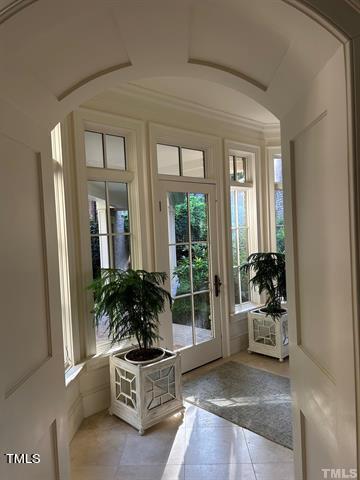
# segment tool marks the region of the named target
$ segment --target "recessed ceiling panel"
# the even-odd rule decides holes
[[[233,8],[224,8],[224,4],[217,5],[213,2],[203,2],[194,6],[192,13],[190,32],[190,57],[210,61],[236,70],[255,79],[263,84],[268,85],[287,50],[289,45],[288,40],[275,31],[258,22],[250,16],[246,15],[242,16],[239,12],[234,13]]]
[[[18,57],[41,82],[49,87],[55,94],[59,94],[85,78],[116,65],[129,62],[128,56],[122,41],[119,30],[106,8],[102,8],[99,2],[99,8],[83,11],[81,16],[69,17],[66,22],[58,24],[51,31],[47,31],[41,36],[34,35],[33,41],[28,43],[24,49],[18,53]]]

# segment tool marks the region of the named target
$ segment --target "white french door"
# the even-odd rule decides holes
[[[172,310],[168,309],[161,318],[161,333],[164,347],[182,351],[182,368],[183,372],[193,369],[222,356],[220,317],[220,284],[219,286],[215,195],[215,185],[201,183],[166,181],[159,181],[159,219],[157,231],[157,270],[166,272],[168,276],[166,286],[171,293],[173,300]]]

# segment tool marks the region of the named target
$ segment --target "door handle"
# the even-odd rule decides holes
[[[220,288],[222,284],[222,283],[219,276],[217,275],[215,275],[214,278],[215,296],[218,297],[220,293]]]

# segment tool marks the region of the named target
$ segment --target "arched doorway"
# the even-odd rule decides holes
[[[104,6],[94,2],[38,2],[24,2],[22,10],[10,9],[5,12],[1,30],[3,50],[3,77],[1,82],[2,112],[1,122],[4,183],[2,203],[14,206],[17,217],[5,212],[3,231],[12,226],[4,261],[5,285],[4,318],[25,319],[5,326],[5,338],[9,339],[5,352],[5,364],[10,365],[5,376],[5,394],[2,405],[6,419],[3,451],[27,449],[34,443],[58,444],[60,475],[66,478],[66,449],[60,448],[63,441],[63,397],[56,257],[51,175],[48,135],[50,127],[82,101],[102,90],[136,78],[166,75],[193,76],[211,79],[242,91],[266,106],[282,119],[288,190],[288,226],[298,244],[289,244],[290,276],[294,316],[305,315],[305,325],[294,324],[292,336],[298,358],[295,362],[294,396],[297,413],[298,451],[303,443],[303,456],[298,458],[297,471],[300,478],[302,468],[308,468],[308,477],[320,466],[317,461],[345,468],[353,467],[355,459],[355,366],[352,352],[357,329],[355,320],[357,267],[356,244],[356,144],[353,137],[348,145],[348,133],[358,134],[356,130],[342,128],[346,122],[359,112],[351,108],[344,109],[345,101],[356,91],[357,65],[348,61],[354,59],[358,41],[349,42],[359,34],[355,20],[358,15],[351,2],[346,3],[340,20],[332,2],[323,7],[307,5],[311,14],[317,9],[319,18],[330,31],[334,23],[343,33],[335,40],[325,36],[317,26],[312,41],[316,48],[298,56],[283,40],[285,33],[275,35],[272,28],[258,45],[259,35],[251,43],[259,59],[268,37],[276,48],[267,52],[269,70],[256,69],[259,62],[254,55],[241,70],[231,66],[232,60],[223,53],[232,49],[224,33],[237,13],[243,30],[235,40],[249,39],[246,21],[254,32],[259,24],[263,29],[272,18],[261,1],[252,9],[244,2],[231,2],[229,12],[215,3],[191,11],[191,3],[181,6],[158,1],[150,5],[123,3],[104,13]],[[331,202],[333,210],[342,216],[342,235],[333,235],[329,228],[333,219],[327,217],[332,183],[338,181],[341,204],[338,211]],[[337,178],[337,164],[330,162],[328,176],[311,175],[311,165],[305,162],[314,151],[324,171],[335,154],[351,159]],[[278,17],[300,31],[309,25],[309,19],[288,6],[286,12],[281,2],[276,2]],[[282,81],[271,87],[269,81],[279,73],[275,67],[287,53],[294,60],[292,77],[283,76]],[[325,310],[307,293],[308,281],[317,280],[314,289],[318,289],[325,275],[332,280],[320,291],[330,308]],[[327,235],[321,244],[315,238],[316,252],[311,252],[311,229],[321,217]],[[216,38],[225,38],[221,51],[213,48],[214,57],[206,57],[202,38],[209,43],[216,30]],[[187,51],[189,8],[197,28],[192,37],[197,42],[190,58]],[[323,320],[314,345],[312,325],[306,323],[314,310]],[[326,427],[319,436],[314,430],[312,420],[319,416]],[[30,398],[33,406],[32,421],[28,424],[25,398]],[[339,331],[335,330],[340,306],[345,312]],[[27,250],[20,249],[24,229],[29,232],[26,237]],[[315,460],[312,456],[314,444],[323,448]],[[340,40],[345,44],[345,54],[335,52]],[[335,244],[340,245],[343,255],[334,258]],[[324,73],[314,80],[319,60]],[[25,219],[20,220],[21,207],[27,205]],[[338,457],[333,464],[326,460],[335,452]],[[206,39],[209,25],[218,27]],[[310,194],[304,202],[302,192],[309,187]],[[36,337],[39,347],[34,354],[32,344]],[[50,393],[44,386],[51,381],[54,387]],[[10,470],[14,478],[20,478],[19,470]],[[342,355],[333,356],[335,343]],[[324,194],[316,204],[316,194],[319,190]],[[294,98],[303,100],[301,105],[295,106]],[[316,38],[325,45],[323,51],[316,42]],[[301,170],[296,157],[304,160]],[[10,284],[17,284],[16,296]],[[314,203],[313,216],[307,213]],[[350,216],[345,222],[345,214],[350,208]],[[240,21],[241,8],[246,20]],[[341,128],[336,127],[341,114]],[[316,182],[308,186],[309,177]],[[334,269],[325,268],[328,264],[335,265]],[[27,424],[27,434],[21,427]]]

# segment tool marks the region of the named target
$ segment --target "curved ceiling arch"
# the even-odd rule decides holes
[[[180,2],[173,0],[127,0],[99,2],[95,0],[35,0],[0,25],[0,59],[2,66],[0,85],[1,96],[29,114],[38,116],[43,122],[52,124],[80,104],[104,90],[125,83],[152,77],[190,77],[220,84],[246,95],[262,105],[279,118],[287,112],[301,92],[341,44],[339,40],[302,12],[282,0],[184,0]],[[192,58],[201,59],[202,64],[188,62]]]

